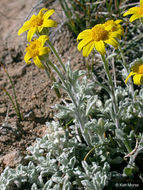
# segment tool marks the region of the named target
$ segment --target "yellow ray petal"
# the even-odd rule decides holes
[[[84,32],[79,33],[78,38],[77,36],[77,41],[81,39],[83,39],[91,35],[91,29],[87,29],[87,30],[82,31]]]
[[[140,5],[143,6],[143,0],[140,0]]]
[[[104,25],[106,30],[108,31],[112,30],[112,29],[114,22],[113,20],[108,20],[102,25]]]
[[[143,84],[143,74],[137,74],[133,76],[133,78],[134,84],[139,85]]]
[[[123,14],[123,16],[126,16],[131,14],[135,14],[137,11],[138,13],[139,7],[133,7],[128,10],[128,11]]]
[[[24,57],[24,61],[28,64],[32,62],[28,60],[31,58],[31,55],[27,52]]]
[[[39,11],[38,15],[39,17],[43,17],[44,14],[43,11],[47,11],[49,9],[45,8],[43,8]]]
[[[119,19],[114,22],[117,24],[121,24],[119,23],[123,22],[123,20]]]
[[[40,60],[38,56],[37,56],[33,58],[33,60],[36,66],[42,69],[44,68],[44,66]]]
[[[115,49],[116,48],[118,47],[118,43],[114,38],[110,38],[110,39],[105,41],[105,43],[112,45]]]
[[[30,29],[29,21],[26,21],[23,25],[18,31],[18,35],[20,35],[24,32]]]
[[[128,81],[128,79],[132,76],[136,74],[137,73],[132,72],[131,71],[125,80],[126,85]]]
[[[58,24],[54,21],[50,19],[46,20],[44,19],[43,27],[56,27],[57,25]]]
[[[33,14],[29,20],[25,22],[29,22],[29,26],[30,25],[34,22],[33,21],[37,20],[38,16],[34,14]]]
[[[32,28],[28,31],[27,38],[28,42],[30,42],[33,36],[37,29],[38,28],[34,27]]]
[[[44,28],[43,25],[38,27],[38,31],[41,32],[43,29]]]
[[[98,41],[100,42],[95,42],[95,47],[98,52],[103,55],[107,54],[106,53],[105,46],[103,41]]]
[[[80,52],[81,50],[84,46],[86,46],[90,41],[91,43],[92,38],[91,37],[87,37],[85,38],[79,42],[78,46],[77,47]]]
[[[38,39],[39,42],[40,40],[42,47],[45,43],[45,42],[50,38],[46,35],[41,35]]]
[[[108,39],[108,40],[112,38],[118,38],[119,34],[121,37],[121,33],[120,32],[122,31],[116,30],[118,31],[110,32]]]
[[[130,21],[131,22],[132,22],[137,19],[143,17],[143,15],[139,15],[135,14],[131,16]]]
[[[41,56],[49,53],[50,51],[51,50],[47,47],[42,47],[44,48],[41,48],[39,52],[39,56]]]
[[[55,11],[54,9],[51,9],[49,10],[45,13],[43,17],[44,19],[48,19]]]
[[[94,47],[94,42],[92,42],[90,43],[84,47],[83,46],[83,51],[82,52],[84,57],[88,57],[88,56],[91,52]]]

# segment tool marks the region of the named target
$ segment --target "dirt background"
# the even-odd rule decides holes
[[[27,65],[23,60],[25,47],[27,43],[26,36],[26,32],[20,36],[17,35],[17,30],[21,27],[25,20],[30,18],[33,13],[37,13],[39,9],[46,6],[50,8],[54,8],[56,13],[51,17],[58,22],[58,28],[53,29],[50,38],[65,63],[69,60],[71,60],[72,66],[76,69],[84,69],[84,61],[81,53],[77,51],[77,43],[65,25],[66,19],[57,0],[53,1],[53,0],[43,3],[37,0],[1,0],[0,3],[1,10],[0,11],[0,73],[0,171],[1,173],[6,166],[14,167],[19,163],[25,163],[24,157],[27,153],[26,148],[35,142],[35,139],[44,135],[46,131],[45,121],[52,121],[55,110],[51,107],[54,105],[61,102],[63,97],[66,97],[63,93],[61,98],[57,97],[53,89],[51,89],[53,83],[48,78],[44,70],[40,70],[33,64]],[[2,89],[4,88],[13,96],[12,88],[7,76],[2,66],[3,65],[13,80],[17,95],[17,99],[20,106],[20,109],[24,117],[24,121],[18,122],[17,117],[10,101]],[[57,64],[57,62],[51,53],[52,60]]]

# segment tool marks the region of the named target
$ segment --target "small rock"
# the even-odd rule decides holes
[[[0,164],[2,164],[6,166],[12,167],[16,167],[16,165],[20,163],[22,161],[23,157],[20,152],[21,151],[15,150],[1,157],[0,158]]]

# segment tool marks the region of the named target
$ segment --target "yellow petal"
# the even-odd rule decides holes
[[[38,15],[39,17],[43,17],[44,13],[43,15],[43,11],[47,11],[49,9],[45,8],[43,8],[39,11]]]
[[[110,20],[106,21],[103,25],[105,26],[105,30],[109,31],[112,30],[113,24],[114,26],[114,21],[113,20]]]
[[[114,22],[117,24],[118,24],[124,21],[120,19],[119,19]]]
[[[29,20],[29,22],[33,21],[33,20],[37,19],[37,15],[33,14]]]
[[[24,23],[22,27],[18,30],[18,35],[22,35],[20,34],[30,29],[29,21],[28,21]]]
[[[77,47],[80,52],[81,50],[84,46],[86,46],[90,41],[91,43],[92,38],[88,37],[85,38],[79,42],[78,46]]]
[[[137,15],[135,14],[131,16],[130,21],[131,22],[132,22],[137,19],[143,17],[143,15]]]
[[[143,84],[143,74],[138,74],[134,75],[133,79],[134,83],[134,84],[139,85]]]
[[[47,47],[42,47],[44,48],[41,48],[39,52],[39,56],[41,56],[49,53],[50,51],[51,50]]]
[[[31,28],[28,32],[27,37],[28,42],[30,42],[33,36],[37,29],[35,28],[37,27],[35,27]]]
[[[44,19],[48,19],[55,11],[54,9],[51,9],[49,10],[45,13],[43,17]]]
[[[33,60],[36,66],[40,68],[44,68],[44,66],[40,60],[38,56],[37,56],[33,58]]]
[[[109,39],[114,38],[119,38],[119,36],[121,36],[123,32],[122,30],[115,30],[117,31],[110,32],[109,37]]]
[[[38,39],[39,42],[40,40],[42,47],[45,43],[45,42],[50,38],[46,35],[41,35]]]
[[[110,39],[105,41],[105,43],[112,45],[115,49],[116,48],[118,47],[118,43],[114,38],[110,38]]]
[[[87,29],[87,30],[82,31],[84,32],[79,33],[78,38],[77,36],[77,40],[83,39],[91,35],[91,29]]]
[[[44,19],[43,27],[56,27],[57,25],[58,24],[54,21],[50,19],[46,20]]]
[[[136,13],[137,11],[138,13],[139,7],[134,7],[132,8],[131,8],[126,12],[122,15],[125,16]]]
[[[27,52],[24,57],[24,61],[28,64],[32,62],[28,60],[31,58],[31,55]]]
[[[88,56],[91,52],[94,47],[94,42],[92,42],[90,43],[84,47],[83,46],[83,51],[82,52],[84,57],[88,57]]]
[[[143,0],[140,0],[140,5],[143,6]]]
[[[131,71],[125,80],[126,85],[128,81],[128,79],[132,76],[136,74],[137,73],[132,72]]]
[[[107,54],[106,53],[105,46],[103,41],[98,41],[100,42],[95,42],[95,47],[98,52],[103,55]]]
[[[38,31],[41,32],[43,29],[44,28],[43,25],[38,27]]]
[[[124,31],[122,27],[120,30],[119,28],[116,32],[112,32],[115,34],[111,35],[111,38],[115,38],[120,39],[122,38],[120,37],[124,35]]]

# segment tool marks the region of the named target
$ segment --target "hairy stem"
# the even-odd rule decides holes
[[[49,46],[55,55],[57,59],[62,67],[65,73],[65,70],[66,72],[65,66],[62,61],[56,50],[50,41],[48,40],[47,42]]]
[[[121,47],[120,43],[119,42],[119,46],[118,46],[120,51],[122,60],[122,64],[125,70],[126,76],[127,78],[128,74],[128,69],[124,54],[124,53]],[[129,78],[128,82],[129,80],[129,90],[132,97],[133,97],[134,93],[134,89],[133,84],[131,78]]]
[[[84,139],[88,146],[89,145],[90,145],[89,141],[89,137],[87,133],[85,132],[85,128],[82,117],[81,118],[81,113],[79,113],[79,108],[78,104],[75,99],[74,94],[66,83],[64,78],[60,71],[57,67],[57,66],[53,64],[49,59],[48,62],[45,64],[49,64],[57,74],[59,77],[65,88],[73,103],[76,109],[75,113],[77,120],[78,121],[81,132]]]
[[[120,124],[119,125],[119,120],[117,116],[118,109],[116,100],[115,95],[115,91],[111,76],[109,69],[109,66],[107,61],[104,55],[101,55],[104,65],[104,66],[108,80],[111,92],[110,95],[112,100],[113,110],[115,121],[116,128],[119,128]]]
[[[45,71],[49,79],[51,79],[52,82],[56,82],[56,80],[53,74],[50,69],[48,64],[43,64],[45,68]],[[54,90],[58,98],[62,97],[61,96],[61,94],[58,88],[56,87],[54,87]]]

